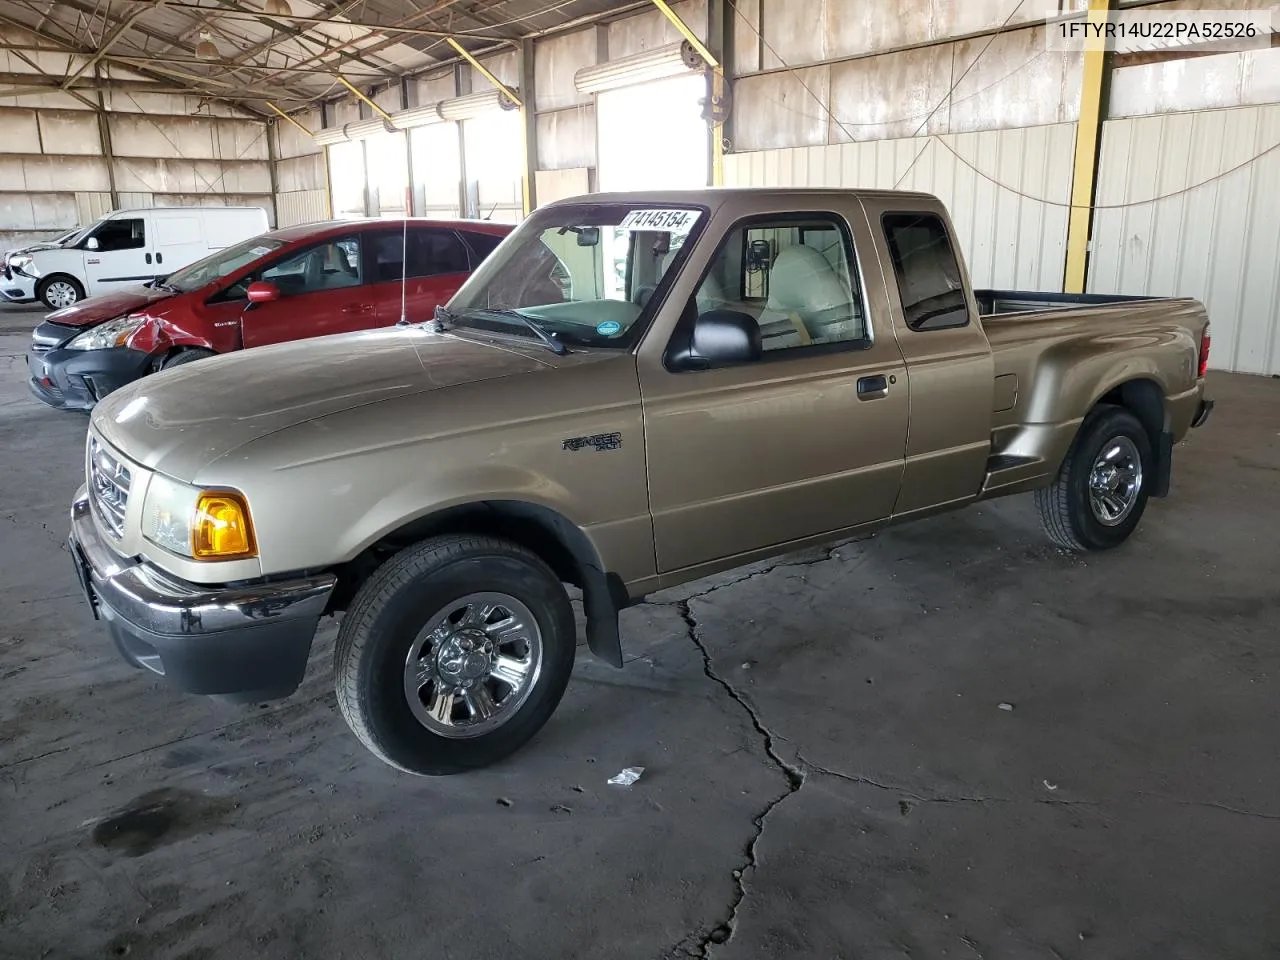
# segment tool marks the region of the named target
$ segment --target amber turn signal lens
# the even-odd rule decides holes
[[[208,492],[200,495],[197,505],[195,521],[192,530],[192,546],[194,558],[200,560],[223,560],[253,557],[257,555],[256,544],[247,504],[239,494],[224,492]]]

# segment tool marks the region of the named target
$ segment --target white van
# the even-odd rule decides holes
[[[64,243],[6,257],[7,287],[16,282],[19,295],[30,284],[31,298],[41,300],[51,309],[61,309],[85,298],[164,277],[215,251],[268,231],[267,212],[257,207],[159,207],[111,212]]]

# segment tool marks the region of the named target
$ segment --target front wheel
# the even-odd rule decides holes
[[[36,290],[37,297],[51,310],[57,310],[72,306],[85,298],[85,289],[75,278],[64,275],[53,275],[41,281]]]
[[[217,355],[212,351],[201,348],[188,348],[167,357],[160,365],[160,369],[164,370],[194,362]]]
[[[489,765],[517,750],[541,728],[558,705],[571,674],[577,635],[569,600],[559,579],[536,555],[513,543],[485,536],[448,536],[430,539],[402,551],[375,572],[357,594],[341,626],[335,652],[335,684],[340,711],[359,739],[381,760],[408,773],[426,775],[451,774]]]
[[[1135,530],[1145,510],[1155,465],[1151,440],[1141,422],[1126,409],[1102,405],[1088,414],[1053,484],[1035,492],[1035,501],[1045,530],[1056,544],[1075,551],[1111,549],[1126,540]]]

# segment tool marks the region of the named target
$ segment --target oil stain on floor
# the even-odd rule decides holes
[[[142,856],[162,846],[221,826],[236,805],[228,800],[172,788],[162,788],[145,793],[96,824],[92,832],[93,843],[102,848],[129,857]]]

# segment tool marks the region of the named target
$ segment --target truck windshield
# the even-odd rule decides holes
[[[102,218],[93,222],[86,226],[76,228],[76,230],[65,236],[55,241],[63,246],[75,246],[80,243],[86,238],[100,225],[104,222],[106,218]]]
[[[259,236],[220,250],[164,278],[163,286],[181,293],[190,292],[229,275],[252,262],[277,250],[284,245],[282,241]]]
[[[527,336],[535,335],[513,312],[533,320],[557,339],[570,344],[621,348],[629,346],[644,325],[650,305],[677,265],[682,251],[700,231],[707,215],[699,207],[664,207],[609,203],[583,203],[552,206],[533,213],[481,266],[447,306],[453,322],[496,329]]]

